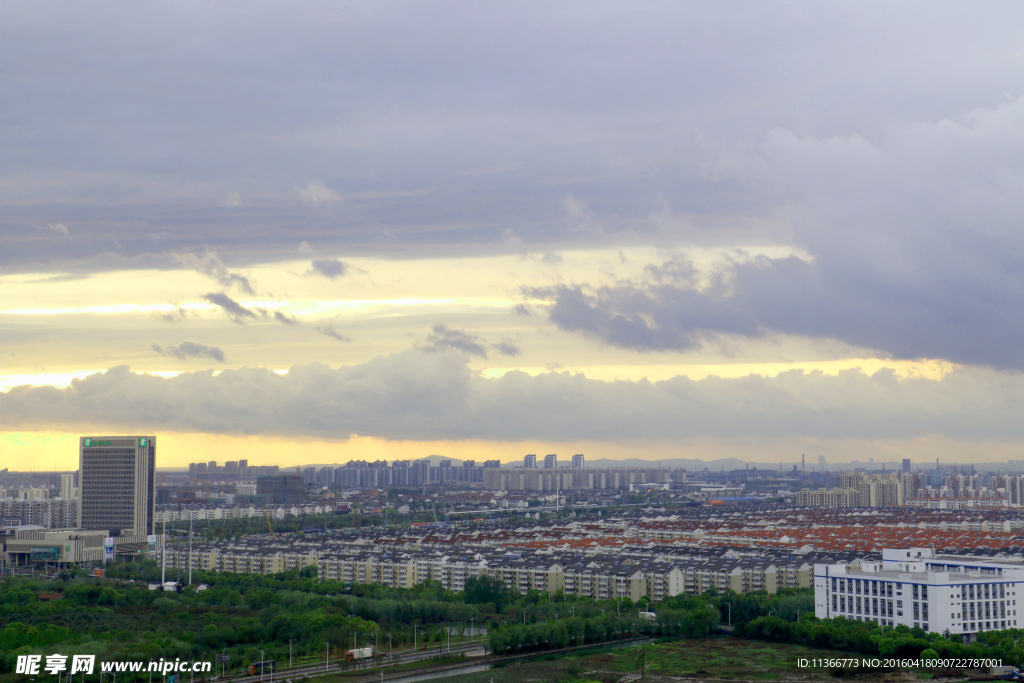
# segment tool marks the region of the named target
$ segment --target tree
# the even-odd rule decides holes
[[[472,604],[492,603],[498,612],[502,611],[505,605],[515,596],[501,581],[484,576],[485,577],[471,577],[465,581],[464,598],[465,602]]]

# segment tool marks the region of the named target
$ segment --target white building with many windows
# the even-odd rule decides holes
[[[1019,560],[937,554],[931,548],[884,549],[882,562],[862,562],[858,565],[815,565],[815,614],[820,618],[842,617],[862,621],[871,621],[884,626],[905,625],[935,632],[964,635],[973,641],[978,632],[1018,627],[1016,589],[1018,584],[1024,585],[1024,563]]]

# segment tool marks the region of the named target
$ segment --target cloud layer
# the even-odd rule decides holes
[[[722,159],[716,171],[722,177],[755,178],[781,196],[799,194],[798,212],[791,216],[794,242],[811,257],[739,259],[719,269],[707,283],[684,258],[648,266],[646,280],[588,287],[580,284],[527,290],[527,294],[550,301],[550,318],[563,329],[580,332],[611,345],[640,350],[685,350],[700,347],[710,335],[759,337],[775,333],[830,338],[898,358],[936,358],[1016,369],[1024,369],[1024,231],[1018,225],[1024,206],[1024,104],[1024,97],[991,109],[973,111],[959,121],[892,126],[872,141],[857,135],[838,138],[802,138],[780,129],[771,133],[759,153]]]
[[[465,353],[409,351],[353,366],[300,365],[281,375],[259,367],[186,373],[170,378],[133,373],[125,366],[75,381],[67,389],[23,386],[0,394],[0,428],[23,430],[75,425],[224,434],[266,434],[345,438],[352,434],[397,439],[427,440],[477,438],[507,440],[636,439],[686,439],[704,436],[769,437],[792,435],[815,438],[913,439],[937,435],[969,440],[1020,439],[1024,434],[1018,411],[1024,394],[1024,379],[980,370],[955,372],[940,381],[921,379],[898,380],[886,370],[872,376],[849,370],[837,376],[791,371],[774,378],[710,379],[694,381],[681,377],[659,382],[602,382],[565,372],[532,376],[516,371],[491,380],[470,371]]]

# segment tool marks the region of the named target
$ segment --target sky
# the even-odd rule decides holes
[[[63,3],[42,1],[0,7],[0,469],[75,468],[78,434],[157,434],[161,467],[246,458],[255,465],[430,456],[513,461],[530,452],[608,458],[735,458],[754,463],[883,458],[970,463],[1024,457],[1024,5],[1010,2],[515,2]]]

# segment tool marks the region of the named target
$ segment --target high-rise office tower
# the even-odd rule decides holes
[[[909,473],[911,470],[911,459],[902,459],[902,471],[905,473]]]
[[[527,454],[524,458],[524,468],[537,468],[537,456],[534,454]]]
[[[258,476],[256,482],[258,496],[266,495],[270,504],[304,504],[306,500],[306,482],[303,476],[297,475],[283,475],[279,474],[270,476]]]
[[[74,484],[75,474],[60,474],[60,497],[65,500],[73,499],[78,497],[76,488]]]
[[[544,468],[557,468],[557,454],[547,454],[544,459]]]
[[[80,485],[79,490],[78,524],[80,528],[109,530],[115,535],[147,536],[154,533],[155,504],[155,436],[107,436],[103,437],[80,437],[79,460]]]
[[[584,466],[585,458],[583,454],[574,454],[572,457],[571,465],[573,469],[583,468]]]

